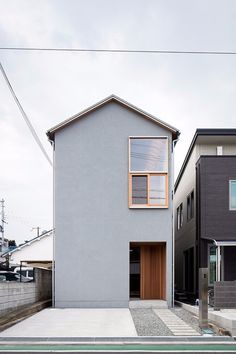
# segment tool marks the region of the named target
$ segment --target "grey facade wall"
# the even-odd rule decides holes
[[[52,272],[48,270],[35,269],[35,281],[33,282],[23,283],[11,281],[12,282],[0,282],[0,315],[2,315],[26,305],[35,303],[35,302],[44,300],[51,299],[52,295]]]
[[[58,131],[55,135],[55,301],[56,307],[127,307],[129,300],[129,243],[137,241],[166,242],[167,258],[167,302],[171,305],[172,269],[172,224],[171,173],[171,133],[135,112],[114,102],[110,102],[97,110]],[[169,209],[128,209],[128,140],[129,136],[169,136]]]

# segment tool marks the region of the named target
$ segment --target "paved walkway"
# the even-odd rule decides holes
[[[4,337],[8,338],[17,337],[21,338],[26,337],[30,338],[37,337],[73,338],[90,337],[124,337],[153,336],[171,336],[200,336],[200,334],[170,310],[157,308],[148,310],[142,309],[132,309],[134,318],[132,318],[130,310],[126,308],[108,309],[83,309],[79,308],[71,309],[57,309],[51,308],[43,310],[21,322],[5,330],[0,333],[0,339]]]
[[[167,309],[153,309],[156,315],[160,318],[173,334],[175,336],[199,336],[201,335],[190,326],[182,320],[171,311]]]
[[[132,309],[149,309],[153,308],[162,309],[166,309],[168,308],[167,301],[161,300],[132,300],[130,301],[129,302],[129,308]]]
[[[129,309],[77,309],[45,309],[32,316],[27,319],[0,333],[0,337],[66,337],[70,338],[81,337],[130,337],[137,336],[137,334]]]

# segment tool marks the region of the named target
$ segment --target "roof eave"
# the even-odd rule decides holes
[[[135,111],[149,119],[171,131],[173,140],[177,139],[180,134],[179,130],[176,128],[168,124],[161,120],[146,112],[135,106],[115,95],[111,95],[104,99],[73,116],[58,124],[47,131],[46,134],[51,142],[52,141],[54,140],[54,136],[57,131],[63,128],[74,121],[100,107],[109,102],[113,100]]]
[[[195,133],[187,153],[176,180],[174,187],[174,191],[175,193],[177,189],[187,164],[192,152],[194,146],[199,135],[200,136],[229,136],[236,135],[236,129],[234,128],[198,128]]]
[[[40,235],[33,238],[27,242],[23,243],[22,245],[18,246],[12,250],[6,252],[1,255],[3,256],[10,255],[18,251],[27,246],[28,246],[36,241],[41,239],[45,237],[45,236],[49,236],[53,231],[53,230],[54,229],[50,230]]]

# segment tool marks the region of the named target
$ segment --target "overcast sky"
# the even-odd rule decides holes
[[[0,51],[0,59],[22,105],[30,118],[46,149],[51,157],[51,147],[45,135],[46,130],[61,121],[113,93],[169,123],[181,130],[181,137],[176,149],[176,174],[181,165],[196,128],[205,127],[236,127],[236,56],[200,56],[178,55],[68,53],[28,52]],[[143,49],[236,51],[236,0],[88,0],[41,1],[23,0],[0,0],[0,46],[20,46]],[[0,198],[4,198],[6,203],[7,224],[5,230],[5,236],[10,239],[15,239],[19,243],[36,235],[36,231],[30,232],[32,227],[40,226],[42,230],[52,228],[52,169],[34,141],[19,112],[1,75],[0,77]]]

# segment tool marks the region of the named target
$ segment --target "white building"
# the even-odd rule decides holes
[[[5,252],[2,256],[9,259],[9,265],[29,265],[33,267],[51,268],[53,257],[53,230],[44,233],[28,241],[12,250]]]

